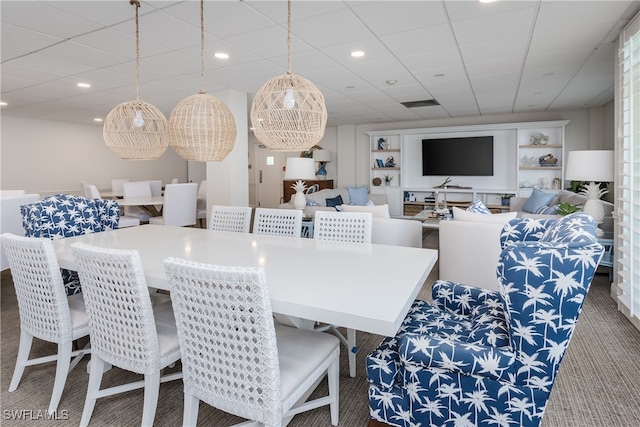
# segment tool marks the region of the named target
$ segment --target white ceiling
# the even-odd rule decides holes
[[[325,96],[330,126],[599,107],[614,99],[614,64],[617,33],[640,8],[640,1],[501,0],[487,5],[474,0],[370,1],[292,1],[292,71],[312,81]],[[94,124],[94,117],[105,117],[116,104],[136,99],[135,60],[135,8],[126,0],[92,1],[0,1],[1,30],[1,86],[2,114]],[[205,89],[209,92],[229,87],[249,94],[249,99],[267,81],[287,71],[287,1],[206,1],[204,6],[205,34]],[[199,1],[143,1],[140,10],[140,99],[161,109],[167,118],[179,100],[200,90],[200,44]],[[400,102],[434,98],[441,106],[406,109]],[[228,60],[218,60],[212,55],[221,50],[231,55]],[[350,51],[357,49],[367,52],[363,58],[351,58]],[[90,89],[77,88],[78,81],[92,84]],[[397,80],[396,85],[387,85],[386,80]]]

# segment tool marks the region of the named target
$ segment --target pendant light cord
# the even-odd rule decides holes
[[[136,33],[136,101],[140,101],[139,77],[140,56],[139,51],[139,12],[140,4],[138,0],[130,0],[130,4],[135,6],[135,11]]]
[[[200,51],[201,59],[201,87],[199,93],[204,95],[206,92],[204,89],[204,0],[200,0],[200,18],[201,40],[201,47]]]
[[[291,65],[291,0],[288,0],[288,6],[287,29],[287,41],[288,61],[288,65],[287,74],[290,75],[292,74]]]

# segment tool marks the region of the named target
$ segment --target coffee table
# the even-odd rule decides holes
[[[419,213],[413,216],[412,219],[422,222],[423,229],[438,229],[440,221],[445,220],[445,219],[434,218],[429,216],[432,210],[424,210]]]

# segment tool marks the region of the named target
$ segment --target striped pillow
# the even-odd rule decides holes
[[[478,213],[483,214],[492,214],[489,210],[480,199],[475,199],[471,204],[466,210],[470,212]]]

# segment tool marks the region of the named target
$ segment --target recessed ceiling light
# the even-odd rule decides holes
[[[356,87],[352,85],[351,85],[346,86],[347,89],[352,89]]]
[[[544,73],[543,76],[551,76],[555,74],[554,72],[547,72],[549,73]]]
[[[386,84],[390,85],[391,86],[396,84],[397,82],[397,80],[390,79],[392,80],[386,80]]]
[[[96,122],[103,122],[103,119],[101,118],[94,118],[93,120]]]
[[[78,82],[77,87],[84,88],[90,88],[91,86],[90,84],[86,83],[79,83]]]
[[[439,74],[434,74],[434,77],[444,77],[445,74],[441,73],[437,73]]]
[[[7,102],[1,101],[0,102],[0,106],[6,106],[8,105]]]
[[[497,1],[495,0],[477,0],[481,3],[491,3]]]
[[[222,52],[218,52],[214,54],[215,57],[219,59],[227,59],[229,58],[229,54]]]
[[[361,57],[365,55],[365,52],[363,51],[354,51],[349,54],[353,57]]]

